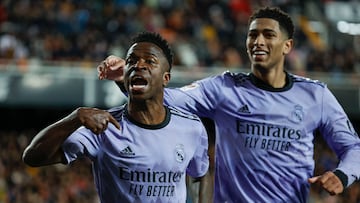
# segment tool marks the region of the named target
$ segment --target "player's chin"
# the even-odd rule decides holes
[[[253,62],[252,64],[254,68],[259,69],[266,69],[267,65],[265,63],[261,62]]]
[[[130,89],[129,94],[130,96],[139,97],[140,97],[146,93],[143,91],[137,91],[139,90],[135,91],[131,91]]]
[[[130,94],[129,97],[130,98],[132,102],[144,102],[142,101],[146,100],[146,96],[143,94]]]

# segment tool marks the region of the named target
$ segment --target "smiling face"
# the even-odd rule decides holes
[[[293,39],[287,39],[287,35],[286,32],[282,31],[278,22],[270,18],[257,18],[250,23],[246,42],[247,50],[249,58],[252,64],[252,69],[256,69],[264,71],[268,71],[272,69],[283,69],[285,57],[291,50],[293,43]]]
[[[170,79],[169,64],[162,50],[156,45],[152,43],[148,42],[140,42],[132,45],[129,49],[126,58],[126,62],[124,79],[124,83],[125,87],[128,91],[130,100],[139,100],[158,99],[162,99],[163,95],[163,89],[168,83]]]

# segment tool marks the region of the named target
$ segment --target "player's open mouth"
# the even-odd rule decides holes
[[[253,55],[265,55],[268,54],[264,51],[255,51],[254,50]]]
[[[268,53],[266,51],[260,50],[256,50],[252,52],[252,56],[254,60],[259,61],[264,60],[264,58]]]
[[[145,88],[147,86],[148,82],[145,78],[139,76],[136,76],[132,77],[132,78],[130,82],[130,88],[133,90],[138,91],[136,90],[141,90]]]

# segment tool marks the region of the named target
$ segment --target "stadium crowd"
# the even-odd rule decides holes
[[[82,61],[99,62],[111,53],[122,57],[130,36],[139,31],[146,30],[159,32],[172,44],[175,54],[175,65],[190,67],[214,67],[249,68],[244,42],[246,37],[247,20],[252,10],[260,6],[269,5],[278,6],[292,15],[297,23],[296,34],[296,48],[289,57],[288,69],[299,74],[309,71],[344,72],[348,73],[359,72],[359,50],[355,50],[355,42],[328,43],[326,39],[317,38],[319,43],[310,40],[308,34],[300,24],[301,16],[307,16],[307,2],[313,3],[322,18],[324,24],[329,27],[329,33],[333,33],[331,29],[333,25],[324,18],[324,3],[329,2],[324,0],[311,1],[289,0],[254,0],[224,0],[220,1],[208,0],[110,0],[103,1],[97,0],[86,1],[82,0],[71,0],[61,1],[57,0],[37,1],[20,0],[16,1],[5,0],[0,2],[0,58],[14,60],[21,64],[26,64],[29,60],[36,59],[43,61]],[[343,38],[350,38],[344,34]],[[326,47],[318,46],[322,43]]]
[[[59,165],[40,168],[34,168],[26,167],[21,160],[22,153],[29,140],[36,133],[31,130],[26,130],[22,132],[8,131],[0,132],[1,139],[0,140],[0,203],[81,203],[85,202],[92,203],[99,203],[92,177],[90,163],[88,160],[82,160],[70,166]]]
[[[276,0],[272,1],[256,0],[225,0],[221,1],[207,0],[70,0],[63,1],[57,0],[34,1],[24,0],[2,0],[0,4],[0,64],[7,60],[12,60],[25,65],[32,59],[43,61],[86,61],[98,63],[110,54],[123,56],[131,35],[144,29],[159,32],[172,44],[175,52],[175,65],[191,68],[196,67],[211,67],[248,68],[248,64],[244,42],[246,37],[247,20],[252,9],[271,2],[297,17],[305,10],[304,1]],[[30,129],[24,131],[12,130],[0,130],[0,203],[67,203],[98,202],[91,172],[90,162],[85,159],[68,166],[59,165],[40,168],[28,168],[21,162],[21,154],[31,138],[36,132]],[[359,72],[360,55],[354,47],[347,44],[329,44],[325,50],[313,45],[299,26],[297,28],[296,47],[289,56],[288,69],[298,74],[309,71],[354,73]],[[311,188],[310,203],[360,203],[360,184],[356,183],[340,196],[330,196],[315,186]],[[315,174],[320,174],[327,169],[333,169],[338,160],[320,139],[316,143],[315,160],[317,164]],[[318,4],[319,10],[323,11],[322,4]]]

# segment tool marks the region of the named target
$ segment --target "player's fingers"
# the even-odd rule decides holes
[[[330,184],[324,183],[326,184],[322,185],[322,188],[327,191],[330,195],[336,195],[341,193],[343,189],[342,186],[343,185],[339,185],[333,182],[334,183],[328,183]]]
[[[113,124],[117,129],[120,129],[120,125],[118,121],[112,116],[109,117],[109,122]]]
[[[327,182],[332,176],[330,172],[327,172],[317,177],[316,182],[317,182],[321,185],[323,185],[327,183],[328,184],[330,184],[330,182]]]
[[[101,133],[105,131],[106,130],[108,126],[108,122],[109,122],[107,118],[105,121],[105,118],[101,124]]]
[[[316,176],[308,179],[309,183],[316,183],[318,184],[331,195],[336,195],[342,193],[343,189],[343,187],[340,179],[332,172],[327,172],[320,176]]]
[[[100,134],[100,130],[96,127],[90,129],[93,133],[97,135]]]
[[[98,72],[102,72],[106,71],[106,67],[108,67],[109,66],[105,60],[103,61],[97,66],[97,70]]]
[[[106,130],[107,126],[107,121],[108,120],[104,119],[102,120],[99,122],[98,122],[96,126],[92,128],[93,133],[97,134],[98,135],[102,133]]]
[[[335,175],[331,172],[328,171],[326,172],[322,175],[320,176],[321,178],[319,180],[323,186],[325,184],[329,185],[334,184],[335,180],[334,182]]]
[[[125,66],[125,60],[119,57],[112,55],[110,55],[106,60],[107,67],[111,70],[117,70]]]
[[[119,60],[119,57],[118,57],[114,55],[111,55],[107,57],[105,61],[106,61],[107,65],[111,66],[115,65]]]
[[[336,187],[333,191],[332,195],[336,195],[341,194],[344,190],[343,186],[341,185],[340,185]]]
[[[330,185],[332,186],[324,187],[324,189],[331,195],[336,195],[342,193],[343,189],[344,188],[340,185]]]
[[[341,180],[332,172],[328,172],[324,174],[324,176],[326,179],[326,180],[322,185],[323,189],[324,189],[332,195],[340,194],[343,190],[343,186]]]
[[[321,184],[322,188],[329,192],[330,193],[335,190],[337,186],[336,186],[335,182],[330,179],[328,179],[328,180],[324,182]]]
[[[105,79],[106,77],[106,66],[107,66],[105,61],[102,61],[101,64],[100,63],[97,67],[98,77],[100,79]]]
[[[312,177],[308,179],[308,182],[311,183],[315,183],[319,180],[320,176],[314,176],[316,177]]]

